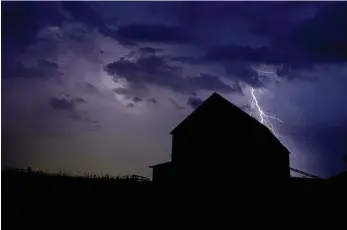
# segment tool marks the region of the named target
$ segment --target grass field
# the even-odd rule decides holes
[[[49,229],[61,224],[64,226],[76,224],[80,228],[90,227],[93,222],[99,226],[112,224],[115,227],[121,227],[125,222],[128,226],[140,224],[136,221],[125,221],[125,219],[139,212],[139,216],[134,219],[136,219],[146,215],[146,209],[150,208],[151,196],[151,182],[143,179],[131,176],[127,177],[113,177],[106,175],[100,176],[96,175],[72,176],[65,173],[49,174],[42,172],[32,172],[16,170],[2,171],[2,226],[6,229],[36,229],[38,228]]]
[[[215,191],[208,196],[209,193],[198,192],[187,200],[175,195],[175,191],[159,189],[153,185],[151,181],[144,178],[134,176],[120,177],[92,174],[81,176],[75,176],[65,173],[49,174],[41,172],[14,170],[2,171],[1,181],[2,217],[2,229],[122,229],[160,229],[164,230],[175,229],[225,229],[221,224],[237,223],[244,224],[242,220],[244,216],[272,215],[274,209],[276,213],[292,210],[304,209],[322,212],[322,205],[332,204],[342,206],[346,199],[339,193],[314,193],[309,189],[304,194],[302,188],[316,188],[315,182],[311,182],[313,186],[301,179],[295,180],[295,188],[285,193],[277,194],[276,197],[266,195],[262,197],[255,191],[246,191],[242,194],[231,194],[226,197],[221,196],[221,191]],[[211,192],[213,189],[207,187]]]

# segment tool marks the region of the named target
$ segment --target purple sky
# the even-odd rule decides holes
[[[2,32],[2,167],[29,167],[51,171],[65,170],[74,173],[91,172],[117,174],[136,174],[151,176],[148,166],[169,160],[171,152],[171,137],[169,133],[176,125],[213,92],[217,92],[261,121],[258,109],[252,101],[251,88],[263,111],[270,115],[276,115],[283,123],[273,120],[274,131],[280,135],[280,140],[291,152],[291,166],[310,173],[325,177],[341,172],[344,167],[343,157],[347,155],[347,42],[347,3],[341,2],[126,2],[1,2]]]

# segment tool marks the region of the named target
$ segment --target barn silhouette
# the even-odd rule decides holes
[[[227,181],[232,181],[233,187],[245,189],[260,188],[264,188],[279,189],[286,185],[287,181],[290,176],[289,152],[273,134],[268,128],[218,94],[214,93],[175,128],[171,131],[172,139],[172,147],[171,162],[163,163],[151,166],[153,170],[153,175],[152,179],[154,184],[162,186],[170,186],[183,187],[187,190],[199,190],[207,183],[215,188],[226,190],[229,187]]]
[[[190,199],[196,194],[205,199],[216,195],[223,199],[231,194],[242,196],[250,191],[254,191],[258,194],[273,194],[277,192],[285,192],[338,191],[347,189],[347,171],[326,179],[290,167],[289,152],[268,128],[215,92],[175,128],[171,131],[172,139],[172,148],[171,161],[151,166],[153,172],[152,183],[159,188],[168,188],[172,191],[182,190],[184,195]],[[291,177],[290,171],[298,175],[303,177]]]

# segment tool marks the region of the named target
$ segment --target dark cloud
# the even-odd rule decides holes
[[[73,102],[80,103],[85,103],[86,101],[82,98],[79,97],[77,98],[72,99]]]
[[[62,2],[63,9],[70,13],[73,18],[93,28],[98,28],[102,34],[129,45],[134,45],[133,41],[145,41],[169,43],[188,43],[204,48],[208,52],[207,57],[214,60],[237,60],[257,61],[275,63],[281,62],[298,63],[312,59],[311,61],[346,60],[345,52],[346,46],[344,42],[345,38],[346,4],[342,3],[331,4],[327,3],[307,3],[279,2],[255,3],[251,5],[245,2],[213,3],[205,3],[201,2],[158,4],[153,7],[159,9],[163,13],[169,15],[180,21],[179,26],[169,26],[165,24],[131,24],[119,26],[117,30],[111,29],[105,25],[111,20],[103,17],[93,9],[89,3],[75,2]],[[230,36],[222,33],[219,29],[222,21],[237,21],[245,24],[246,35],[256,34],[267,37],[271,44],[270,48],[264,46],[259,48],[252,46],[236,44],[220,46],[218,38]],[[212,49],[201,44],[208,34],[217,34],[214,46],[221,47]],[[60,19],[52,21],[62,22],[63,17],[57,12],[58,7],[51,5],[50,10]],[[176,61],[195,61],[186,57],[178,57]],[[154,51],[145,47],[143,51],[153,52]],[[201,32],[199,28],[204,28]]]
[[[347,61],[347,33],[346,26],[347,4],[342,2],[329,3],[325,2],[255,2],[251,4],[244,2],[227,2],[223,3],[205,2],[179,2],[175,3],[153,6],[157,11],[179,20],[182,30],[189,28],[196,39],[192,44],[205,51],[205,57],[199,58],[186,56],[172,57],[171,61],[193,64],[202,64],[207,61],[222,65],[232,77],[237,76],[253,86],[265,86],[254,78],[254,71],[249,68],[249,64],[276,64],[285,66],[278,76],[293,79],[298,77],[296,70],[311,68],[316,64]],[[243,63],[241,67],[230,67],[234,62]],[[208,35],[213,33],[213,39]],[[225,21],[230,22],[225,25]]]
[[[136,41],[148,41],[160,43],[178,43],[183,44],[188,43],[196,46],[206,51],[206,55],[201,59],[187,56],[171,57],[171,61],[181,62],[191,64],[198,64],[204,62],[213,62],[221,64],[228,69],[228,73],[235,72],[226,63],[234,62],[280,64],[287,65],[291,68],[299,68],[311,66],[312,62],[346,61],[346,39],[345,26],[346,4],[340,3],[333,4],[323,3],[294,3],[290,2],[270,3],[258,3],[250,4],[241,2],[219,3],[180,3],[156,4],[152,10],[169,15],[181,23],[175,27],[164,24],[131,24],[118,26],[119,21],[117,17],[117,26],[111,29],[107,26],[109,19],[105,19],[93,9],[89,3],[64,2],[63,7],[77,20],[93,28],[98,28],[103,35],[114,38],[123,45],[134,46]],[[255,35],[265,36],[270,43],[256,46],[247,43],[241,44],[220,42],[220,38],[232,36],[238,36],[238,34],[225,33],[226,29],[220,28],[222,21],[238,21],[244,28],[246,37]],[[260,82],[253,82],[252,69],[242,68],[246,78],[245,82],[254,86],[261,86]],[[151,47],[141,47],[140,52],[147,55],[153,55],[160,51]],[[77,31],[75,38],[79,40],[79,35],[83,37],[84,31]],[[210,39],[209,34],[215,34],[215,39]],[[295,73],[289,76],[287,73],[286,77],[295,77]]]
[[[62,7],[68,12],[69,12],[72,17],[77,20],[92,28],[99,28],[100,32],[103,32],[108,31],[106,26],[104,24],[104,20],[91,8],[89,3],[87,2],[62,2]]]
[[[92,9],[88,3],[64,2],[63,6],[74,18],[94,28],[98,28],[101,33],[129,45],[134,45],[133,41],[147,41],[165,43],[190,43],[206,50],[206,59],[214,62],[229,61],[243,61],[269,63],[273,64],[277,63],[293,65],[303,65],[312,62],[346,61],[346,26],[345,22],[347,13],[345,3],[321,3],[299,2],[262,2],[250,4],[246,2],[213,3],[209,2],[187,2],[156,4],[152,4],[152,11],[168,15],[181,23],[175,27],[164,24],[136,24],[122,25],[115,31],[105,26],[108,22]],[[256,35],[266,37],[271,44],[264,44],[256,47],[249,44],[243,44],[233,43],[221,45],[220,38],[237,37],[238,34],[226,32],[227,28],[221,30],[222,21],[230,21],[232,27],[234,22],[238,22],[237,25],[243,25],[246,37]],[[189,63],[194,63],[196,59],[183,56],[174,58],[172,60]],[[214,34],[215,39],[211,40],[208,34]],[[143,51],[153,52],[155,50],[143,49]]]
[[[194,65],[192,64],[201,64],[205,63],[200,59],[202,58],[198,58],[187,56],[180,56],[176,57],[170,57],[168,58],[172,61],[184,63],[190,64]]]
[[[164,25],[142,24],[130,24],[132,25],[120,26],[117,31],[117,35],[121,38],[126,40],[135,41],[153,42],[166,43],[180,43],[178,44],[190,43],[193,41],[192,37],[188,35],[187,31],[182,31],[183,28]]]
[[[2,44],[7,44],[2,46],[2,52],[6,53],[8,59],[12,52],[12,54],[23,51],[23,48],[32,43],[36,42],[37,34],[40,30],[46,26],[58,26],[62,24],[64,17],[59,10],[60,8],[60,3],[56,2],[29,2],[5,2],[1,4],[2,8],[1,10],[2,14],[1,16],[2,20]]]
[[[34,68],[29,68],[23,65],[22,63],[18,62],[9,62],[11,63],[2,64],[2,77],[5,78],[38,78],[42,77],[42,74],[38,74],[41,72],[38,69]]]
[[[222,64],[226,72],[230,78],[238,80],[247,84],[253,87],[264,87],[264,84],[258,76],[257,72],[253,69],[251,68],[249,63],[239,62],[231,62],[233,63],[228,63]]]
[[[325,7],[320,9],[317,13],[315,17],[305,22],[296,30],[295,30],[290,38],[298,50],[308,53],[313,60],[317,62],[347,62],[347,4],[343,2],[330,3],[327,7]]]
[[[143,99],[137,96],[132,99],[134,102],[135,103],[141,102]]]
[[[219,8],[217,13],[222,14],[233,20],[238,19],[246,22],[249,26],[250,32],[260,35],[264,35],[271,38],[276,37],[283,37],[303,22],[313,16],[318,9],[324,4],[319,3],[303,2],[255,2],[251,4],[244,2],[229,2],[220,7]],[[276,23],[272,22],[276,21]]]
[[[1,54],[4,57],[1,61],[3,78],[36,78],[43,79],[49,76],[55,76],[62,75],[52,66],[46,66],[47,63],[39,61],[38,66],[28,66],[22,63],[21,62],[23,54],[29,45],[37,43],[39,41],[38,34],[42,29],[48,26],[60,26],[63,22],[65,18],[60,11],[60,3],[56,2],[31,2],[26,1],[24,2],[5,2],[1,3],[1,29],[2,33],[1,42],[2,45]]]
[[[128,108],[133,108],[135,105],[132,103],[130,103],[125,106]]]
[[[191,106],[194,110],[195,109],[197,108],[202,104],[203,100],[197,97],[189,97],[187,103],[187,105]]]
[[[36,66],[28,66],[20,62],[16,61],[12,62],[12,61],[7,62],[6,60],[2,67],[2,77],[5,78],[27,78],[44,79],[52,77],[58,77],[62,75],[62,74],[63,73],[59,72],[59,67],[57,63],[53,62],[43,59],[39,59]]]
[[[225,67],[231,63],[243,63],[243,66],[253,64],[268,64],[287,65],[298,68],[310,66],[310,65],[314,59],[307,53],[293,49],[288,46],[283,47],[269,46],[254,47],[237,45],[236,44],[223,46],[215,47],[207,51],[205,55],[202,59],[208,62],[219,63]]]
[[[267,47],[258,47],[254,48],[246,46],[234,45],[228,45],[226,46],[222,46],[214,48],[208,51],[204,59],[208,61],[217,62],[228,62],[237,61],[258,62],[281,63],[285,60],[284,54],[280,54],[279,51],[275,51]]]
[[[117,40],[122,45],[131,47],[136,46],[136,42],[143,41],[167,43],[187,43],[192,42],[192,38],[187,35],[186,31],[182,31],[182,27],[175,27],[162,24],[152,25],[154,24],[134,24],[122,25],[118,26],[118,18],[116,27],[113,21],[115,20],[105,19],[94,10],[89,3],[77,2],[63,2],[63,8],[71,14],[74,19],[85,24],[90,28],[97,28],[101,34],[105,36],[110,37]]]
[[[70,110],[70,111],[74,110],[74,104],[70,101],[64,98],[61,98],[51,97],[50,102],[50,104],[53,109],[62,110]]]
[[[52,70],[54,71],[59,69],[59,65],[57,63],[50,61],[49,61],[45,59],[39,59],[38,62],[39,68],[48,70]]]
[[[147,73],[148,70],[146,66],[142,66],[138,63],[127,60],[122,59],[120,60],[106,65],[105,70],[107,73],[113,76],[119,76],[127,78],[129,81],[134,82],[139,82],[144,81],[152,76],[146,76],[150,74]],[[159,71],[159,69],[156,70]]]
[[[196,77],[184,77],[182,73],[182,68],[180,67],[167,64],[164,58],[155,56],[140,58],[135,61],[131,61],[122,59],[118,61],[106,65],[105,70],[110,75],[115,77],[115,81],[120,77],[126,78],[131,84],[154,84],[160,86],[168,87],[175,91],[189,93],[196,90],[202,89],[223,92],[236,92],[240,93],[240,88],[234,86],[232,87],[222,82],[218,77],[207,74],[202,74]]]
[[[271,64],[281,64],[282,68],[277,69],[276,73],[279,77],[283,77],[289,79],[298,78],[298,68],[309,67],[313,66],[305,62],[298,62],[299,59],[295,60],[295,63],[288,64],[288,59],[282,59],[281,61],[270,61],[270,59],[267,61],[261,57],[260,52],[257,59],[251,55],[247,56],[245,52],[242,60],[237,55],[237,53],[229,52],[228,50],[231,46],[226,46],[224,47],[216,47],[206,52],[205,56],[197,58],[197,57],[186,56],[172,57],[166,57],[171,61],[183,63],[193,65],[204,65],[212,63],[222,66],[227,74],[227,77],[238,81],[243,82],[253,87],[265,87],[264,82],[258,77],[258,73],[250,66],[257,65],[266,63]],[[252,48],[248,47],[241,47],[241,48],[252,50]],[[232,47],[236,47],[234,44]],[[267,47],[266,50],[270,50]],[[283,62],[286,60],[287,63]]]
[[[146,83],[153,84],[161,86],[167,86],[177,91],[181,90],[185,87],[183,79],[180,77],[180,73],[181,69],[177,67],[173,67],[165,64],[163,59],[156,57],[150,57],[148,58],[142,58],[134,62],[126,60],[120,60],[116,62],[108,64],[105,69],[107,73],[113,76],[118,77],[123,77],[127,79],[130,83],[137,84]]]
[[[115,39],[117,40],[119,44],[123,45],[124,47],[131,48],[137,47],[137,43],[134,42],[129,40],[117,37]]]
[[[172,98],[168,98],[168,99],[172,104],[175,108],[175,109],[180,110],[184,110],[185,108],[185,107],[180,105]]]
[[[227,74],[227,77],[247,84],[253,87],[265,87],[265,85],[261,78],[259,78],[258,73],[250,66],[256,66],[262,64],[272,64],[281,65],[282,67],[277,69],[276,72],[277,76],[289,79],[299,78],[302,80],[306,80],[297,72],[303,69],[311,68],[313,67],[312,63],[307,62],[303,57],[291,60],[291,56],[287,53],[282,55],[283,58],[275,53],[270,53],[273,51],[269,48],[264,48],[264,52],[269,52],[263,57],[261,53],[262,48],[257,48],[254,50],[250,47],[239,47],[233,44],[232,46],[216,47],[206,52],[205,56],[199,58],[190,56],[170,57],[166,57],[171,61],[193,65],[204,65],[213,63],[221,66]],[[241,49],[249,50],[249,53],[240,51],[241,55],[231,50],[238,49],[243,50]],[[253,52],[258,54],[256,56],[252,55]]]
[[[345,41],[347,40],[346,24],[347,18],[347,3],[337,3],[265,3],[254,3],[258,6],[252,11],[253,6],[249,8],[249,4],[241,4],[241,8],[244,5],[244,10],[239,10],[240,17],[249,18],[252,23],[252,32],[261,31],[269,37],[272,43],[267,47],[255,47],[235,45],[230,45],[209,50],[206,56],[207,59],[215,61],[229,61],[240,60],[254,62],[262,62],[274,64],[278,63],[287,64],[296,67],[300,67],[315,63],[338,62],[338,61],[347,62],[347,46]],[[272,23],[275,18],[277,23]],[[269,14],[263,14],[266,10]],[[284,21],[280,24],[278,20]]]
[[[142,47],[139,49],[140,53],[147,55],[154,55],[163,51],[162,49],[149,47]]]
[[[106,17],[106,22],[105,22],[107,27],[111,27],[114,28],[118,26],[119,24],[119,18],[116,16],[112,16],[107,18]]]
[[[230,42],[240,44],[254,43],[258,45],[265,43],[264,40],[272,41],[279,37],[281,41],[295,28],[302,22],[310,18],[325,3],[289,2],[254,2],[250,4],[246,2],[173,2],[169,4],[153,4],[153,7],[160,13],[178,21],[180,26],[191,31],[197,39],[196,44],[204,46],[211,44]]]
[[[69,36],[72,39],[76,41],[81,43],[82,42],[86,40],[87,32],[85,29],[78,28],[78,29],[73,30]]]
[[[85,82],[80,82],[76,84],[76,88],[77,88],[85,93],[91,94],[95,94],[98,93],[98,89],[93,85],[89,83]]]
[[[189,78],[190,84],[195,85],[198,89],[202,89],[215,91],[222,92],[222,93],[233,92],[242,93],[242,89],[241,88],[238,84],[234,84],[232,87],[222,82],[219,77],[208,74],[199,74],[201,75],[197,77],[193,77]]]
[[[62,6],[65,11],[69,12],[72,17],[77,21],[82,23],[86,26],[88,30],[98,29],[99,32],[105,36],[117,40],[121,44],[127,47],[133,47],[137,44],[128,39],[125,39],[117,34],[117,31],[111,28],[110,27],[110,21],[113,25],[114,20],[105,19],[92,8],[88,2],[62,2]],[[73,36],[72,38],[78,41],[84,38],[83,37],[77,36]]]
[[[158,103],[156,99],[154,98],[149,98],[147,101],[151,103],[156,104]]]
[[[325,64],[337,59],[330,59],[322,53],[320,58],[316,52],[307,52],[303,49],[299,49],[296,47],[290,46],[280,47],[261,47],[255,48],[233,45],[230,46],[226,46],[214,48],[206,52],[206,54],[200,62],[209,62],[218,64],[224,68],[229,77],[242,81],[254,87],[265,87],[264,82],[262,82],[257,73],[251,66],[256,66],[262,64],[267,64],[271,65],[282,66],[282,68],[277,69],[276,73],[278,77],[283,77],[289,79],[294,79],[309,80],[299,73],[301,70],[312,70],[315,64]]]

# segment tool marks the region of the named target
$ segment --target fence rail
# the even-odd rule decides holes
[[[320,177],[310,174],[309,173],[298,170],[299,169],[290,168],[290,171],[292,171],[304,176],[305,178],[308,177],[317,179],[321,179]]]

